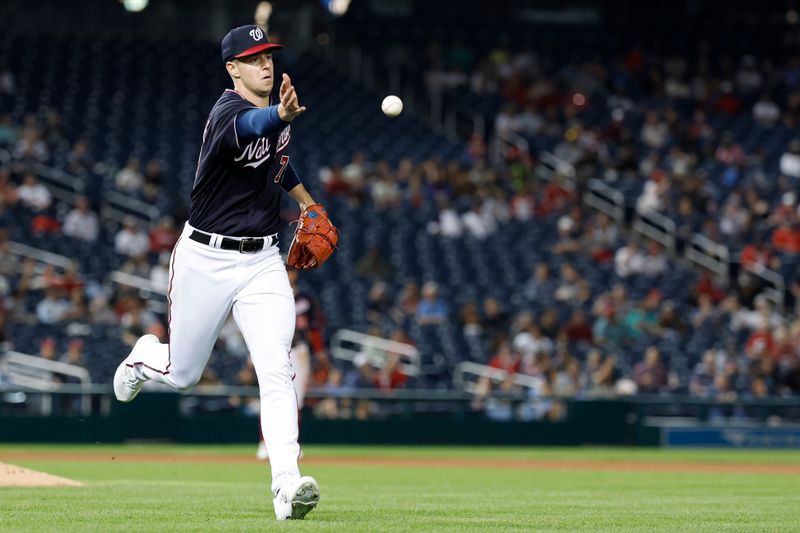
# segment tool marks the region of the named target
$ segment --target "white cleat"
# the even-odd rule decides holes
[[[303,476],[280,490],[278,494],[273,501],[276,518],[279,520],[285,520],[290,519],[297,520],[302,519],[319,503],[320,493],[318,485],[315,479],[309,476]]]
[[[137,377],[133,364],[128,362],[133,360],[133,354],[141,345],[148,344],[159,343],[158,339],[155,335],[149,334],[141,337],[136,343],[130,353],[126,358],[118,367],[114,375],[113,384],[115,395],[118,401],[123,402],[129,402],[133,400],[139,392],[146,380]]]

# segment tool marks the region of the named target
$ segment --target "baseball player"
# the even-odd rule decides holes
[[[262,29],[253,25],[232,29],[221,42],[222,58],[235,88],[225,90],[213,107],[205,127],[192,193],[189,219],[171,255],[168,300],[169,343],[161,344],[155,335],[142,336],[114,374],[114,390],[118,401],[129,402],[137,395],[145,381],[154,380],[182,391],[198,383],[228,313],[232,312],[250,351],[260,388],[262,430],[271,461],[273,501],[276,519],[302,519],[319,501],[319,486],[312,477],[299,475],[298,408],[293,385],[289,353],[295,328],[295,300],[277,244],[281,188],[297,201],[303,212],[290,252],[289,266],[309,269],[321,264],[334,249],[338,236],[321,205],[315,203],[298,178],[285,151],[291,136],[290,123],[305,111],[289,76],[283,73],[277,105],[270,105],[270,94],[274,84],[273,51],[283,46],[269,42]],[[325,239],[318,243],[308,229],[330,227]],[[315,248],[306,248],[299,240],[301,228],[305,233],[303,242],[311,241]]]

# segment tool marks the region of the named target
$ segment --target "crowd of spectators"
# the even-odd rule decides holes
[[[637,46],[601,60],[553,63],[530,49],[516,52],[506,47],[485,47],[479,53],[460,43],[447,50],[439,46],[429,47],[426,78],[430,91],[465,92],[500,103],[498,112],[486,118],[494,121],[494,133],[501,138],[525,137],[536,148],[545,148],[576,167],[579,189],[591,178],[601,178],[618,189],[638,195],[634,205],[639,212],[657,211],[674,219],[681,237],[695,231],[738,251],[749,245],[764,250],[755,266],[781,270],[782,263],[793,274],[796,258],[783,256],[800,253],[800,224],[796,191],[800,170],[800,139],[794,138],[800,115],[800,60],[795,55],[777,63],[774,58],[748,55],[717,54],[702,45],[690,60],[685,54],[649,51]]]
[[[790,331],[797,331],[798,266],[800,262],[800,207],[796,193],[800,171],[800,139],[795,135],[800,113],[800,60],[795,54],[779,57],[721,52],[701,41],[693,54],[633,47],[601,59],[553,62],[530,49],[518,51],[504,45],[471,48],[462,41],[449,47],[429,46],[424,79],[429,91],[445,93],[455,102],[464,94],[472,95],[466,102],[496,103],[498,111],[487,114],[497,137],[507,140],[511,147],[501,156],[517,166],[530,155],[520,151],[516,139],[525,138],[535,151],[544,148],[576,167],[576,191],[583,192],[589,179],[598,178],[624,193],[630,206],[641,215],[657,212],[670,218],[677,224],[678,251],[695,232],[727,247],[740,272],[723,290],[709,288],[701,298],[694,297],[691,328],[724,326],[753,332],[740,348],[748,357],[772,362],[750,361],[753,373],[748,391],[753,394],[776,393],[775,389],[796,391],[796,356],[777,355],[773,340],[780,337],[783,354],[796,344]],[[763,326],[756,324],[757,310],[770,304],[757,296],[764,285],[758,275],[769,268],[784,277],[787,287],[787,314]],[[628,241],[614,254],[618,277],[668,268],[662,258],[649,257],[641,245]],[[718,381],[743,393],[741,363],[736,373]],[[789,369],[782,386],[774,377],[776,368]],[[450,214],[442,227],[458,229]],[[510,181],[514,194],[520,194],[519,182]],[[704,389],[703,395],[714,395],[715,385]],[[715,373],[722,374],[725,364],[718,364]],[[738,350],[728,348],[721,360]],[[700,394],[700,389],[692,386],[691,393]]]
[[[375,247],[357,261],[357,275],[374,282],[368,296],[367,321],[385,334],[449,322],[460,324],[464,337],[484,337],[489,348],[481,362],[513,374],[540,379],[540,386],[522,386],[510,378],[495,384],[501,391],[534,390],[538,396],[596,396],[636,392],[643,393],[685,392],[709,398],[754,397],[797,393],[800,374],[800,322],[792,308],[784,315],[776,312],[747,264],[733,284],[700,270],[694,283],[665,297],[657,282],[677,264],[657,242],[638,240],[603,214],[587,211],[563,181],[537,182],[531,164],[487,165],[478,162],[467,165],[403,161],[395,168],[381,162],[373,164],[357,154],[347,166],[323,169],[320,176],[329,195],[344,197],[353,207],[369,203],[385,209],[415,210],[426,206],[436,206],[427,230],[445,238],[487,240],[507,224],[555,222],[559,237],[549,251],[558,264],[536,263],[521,292],[528,302],[553,302],[551,306],[535,316],[525,309],[514,313],[491,296],[456,307],[439,296],[435,283],[409,284],[393,296],[386,287],[393,270]],[[666,364],[657,346],[666,343],[682,349],[698,330],[711,337],[721,330],[738,342],[722,344],[711,342],[703,361],[712,353],[719,363],[715,368],[729,386],[723,391],[714,385],[701,390],[695,386],[704,367],[699,363],[680,372]],[[612,268],[617,282],[605,291],[591,285],[573,263],[581,259],[598,268]],[[563,414],[562,405],[537,402],[519,416],[554,417]],[[632,298],[627,288],[638,281],[654,287],[643,298]],[[498,406],[493,399],[487,404],[477,403],[501,418],[507,415],[508,402]],[[563,303],[573,310],[568,320],[560,323],[556,308]],[[487,395],[490,381],[482,380],[477,394]],[[783,339],[778,349],[775,337]]]
[[[389,289],[394,265],[375,247],[355,262],[356,275],[371,282],[365,324],[353,325],[381,336],[418,344],[418,331],[453,325],[465,339],[478,339],[485,349],[473,359],[506,372],[504,379],[478,381],[474,406],[499,419],[515,416],[556,419],[564,414],[560,403],[547,398],[678,392],[723,399],[800,393],[800,321],[796,308],[779,314],[762,292],[757,274],[767,268],[786,274],[791,294],[800,295],[796,266],[800,247],[800,209],[796,192],[800,169],[800,141],[781,138],[800,121],[800,60],[776,64],[752,55],[712,62],[702,50],[693,61],[636,48],[603,62],[564,63],[554,69],[533,52],[490,49],[479,54],[460,46],[451,50],[431,47],[426,81],[431,91],[465,91],[502,102],[492,119],[494,136],[508,139],[527,138],[532,149],[527,153],[516,145],[490,160],[486,139],[474,137],[465,146],[462,161],[404,160],[394,165],[356,153],[348,164],[319,170],[325,198],[341,198],[352,208],[368,205],[385,210],[430,212],[425,231],[440,238],[490,240],[508,225],[553,223],[559,237],[547,252],[553,260],[532,265],[530,277],[520,288],[522,304],[499,301],[489,294],[459,305],[430,280],[414,280],[395,293]],[[118,172],[97,165],[85,140],[68,138],[55,110],[15,122],[9,114],[0,114],[0,147],[10,155],[0,166],[0,203],[5,210],[23,209],[31,215],[30,233],[61,235],[86,243],[109,242],[120,259],[120,269],[163,288],[168,278],[168,257],[183,219],[166,214],[150,232],[132,217],[118,229],[98,219],[96,198],[88,195],[65,207],[22,163],[43,162],[78,176],[96,174],[119,191],[151,203],[159,197],[164,177],[158,160],[142,163],[134,156]],[[165,337],[164,315],[152,312],[136,292],[122,286],[111,289],[107,279],[83,279],[81,272],[37,271],[32,261],[13,265],[6,239],[0,240],[4,322],[68,323],[72,320],[121,324],[128,345],[144,330]],[[673,219],[683,243],[695,231],[741,255],[741,272],[733,280],[721,280],[699,271],[694,284],[665,296],[657,281],[677,263],[658,243],[642,241],[605,215],[587,210],[580,200],[590,178],[598,178],[627,193],[632,209],[640,213],[659,212]],[[396,388],[415,383],[402,372],[399,356],[362,355],[351,367],[338,368],[323,354],[314,359],[311,385],[322,388],[361,387]],[[698,332],[724,331],[731,342],[713,342],[687,370],[660,346],[686,346]],[[543,182],[535,172],[539,149],[547,149],[576,168],[574,180],[560,175]],[[614,285],[599,288],[578,265],[613,271]],[[496,399],[489,391],[529,393],[530,402],[519,405]],[[328,416],[341,416],[337,402],[321,402],[314,408]],[[632,297],[631,287],[644,281],[654,288],[642,296]],[[765,133],[755,145],[741,141],[749,129]],[[351,406],[359,417],[368,416],[371,406],[367,403]],[[525,308],[525,302],[545,305],[540,313]],[[236,350],[235,342],[223,338],[226,349]],[[31,307],[27,296],[35,293],[37,302]]]
[[[119,332],[120,349],[132,344],[143,333],[150,332],[166,339],[165,318],[161,309],[144,299],[134,287],[112,283],[108,275],[111,268],[149,280],[156,291],[165,292],[167,285],[167,260],[178,236],[173,219],[166,215],[150,230],[144,220],[129,216],[121,226],[98,215],[102,192],[91,185],[107,181],[113,184],[113,170],[93,161],[90,147],[83,139],[72,139],[62,124],[57,110],[47,109],[38,115],[28,114],[18,124],[0,107],[0,302],[0,320],[3,345],[20,349],[15,325],[62,327],[65,333],[55,338],[49,335],[35,343],[43,356],[78,345],[90,330],[70,326],[77,324],[115,326]],[[47,250],[53,239],[67,244],[72,265],[56,267],[53,263],[41,263],[11,251],[12,232],[21,243]],[[36,164],[63,170],[75,179],[85,194],[63,195],[63,189],[56,190],[38,175]],[[159,162],[151,161],[141,187],[121,186],[116,190],[141,199],[158,192]],[[89,255],[111,256],[112,260],[102,272],[80,271],[79,250]],[[85,365],[84,358],[72,357],[68,361]],[[2,76],[13,87],[13,76],[5,72]],[[89,363],[87,369],[96,369],[98,365]],[[92,376],[99,380],[108,376]]]

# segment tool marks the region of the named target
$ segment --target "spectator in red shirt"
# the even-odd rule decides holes
[[[381,369],[377,373],[374,382],[376,387],[380,389],[396,389],[404,387],[409,377],[399,368],[400,364],[400,356],[397,354],[390,354]]]
[[[753,272],[757,272],[761,271],[768,266],[772,257],[772,248],[769,244],[762,241],[757,241],[744,247],[740,255],[740,263],[744,269]]]
[[[520,359],[518,354],[513,351],[507,342],[503,342],[499,347],[498,351],[490,360],[488,364],[492,368],[504,371],[508,373],[500,380],[494,381],[494,378],[485,375],[481,376],[476,384],[474,392],[475,397],[471,404],[474,409],[482,409],[486,399],[492,390],[496,387],[495,383],[512,383],[510,378],[519,371],[520,365]]]
[[[160,220],[158,225],[151,231],[149,236],[150,246],[150,252],[154,254],[159,254],[163,252],[171,252],[179,237],[179,232],[176,230],[173,218],[165,215]]]
[[[768,319],[764,318],[757,329],[751,334],[746,343],[745,348],[746,354],[751,358],[755,359],[769,356],[775,349],[775,343],[770,328]]]
[[[63,289],[65,292],[70,293],[76,289],[82,289],[84,286],[84,282],[81,278],[80,274],[77,272],[77,268],[74,264],[65,269],[63,276],[56,276],[51,282],[52,287]]]
[[[587,321],[585,312],[578,308],[573,314],[565,325],[564,330],[567,337],[570,341],[575,342],[583,341],[591,343],[593,338],[591,325]]]
[[[562,210],[573,198],[573,193],[566,187],[563,176],[557,175],[554,179],[545,186],[541,195],[541,200],[537,208],[537,213],[542,216]]]
[[[705,294],[711,297],[712,301],[716,303],[720,302],[725,296],[725,292],[718,288],[714,283],[708,271],[701,271],[697,284],[691,289],[691,291],[696,301],[699,301],[700,295]]]
[[[504,342],[500,346],[496,354],[490,359],[489,364],[490,367],[506,371],[511,374],[517,373],[519,371],[520,361],[519,356],[511,348],[508,343]]]
[[[723,93],[716,103],[716,107],[720,112],[735,116],[741,106],[741,101],[734,93],[732,83],[729,81],[725,81],[721,85]]]
[[[11,180],[10,171],[4,167],[0,169],[0,206],[9,206],[15,204],[18,199],[17,188]]]
[[[340,166],[335,166],[325,173],[321,172],[320,174],[320,178],[325,184],[326,195],[333,196],[340,194],[346,195],[350,193],[350,184],[345,179],[342,174],[342,170]]]
[[[791,224],[786,220],[773,232],[772,239],[772,243],[775,250],[779,252],[796,254],[800,252],[800,226],[796,222]]]
[[[737,165],[744,164],[747,158],[741,146],[734,141],[734,135],[730,132],[725,132],[715,154],[717,160],[726,165]]]
[[[634,380],[638,387],[638,392],[643,393],[657,393],[667,386],[668,381],[666,369],[660,360],[660,353],[656,347],[651,346],[647,349],[643,360],[635,365],[633,373]]]
[[[777,363],[788,362],[796,356],[796,348],[789,333],[789,329],[784,325],[781,325],[774,329],[773,338],[774,343],[769,353],[770,358]]]

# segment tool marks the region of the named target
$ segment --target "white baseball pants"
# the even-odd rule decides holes
[[[293,373],[289,356],[295,325],[295,306],[293,294],[282,259],[276,245],[255,253],[244,253],[216,248],[193,241],[189,237],[193,229],[187,224],[173,252],[170,265],[169,306],[169,344],[144,345],[136,351],[134,364],[141,377],[163,383],[180,390],[191,387],[199,381],[224,322],[231,310],[247,344],[259,382],[261,405],[261,427],[271,462],[273,495],[286,482],[300,477],[297,461],[299,453],[298,436],[298,406],[292,382]]]

